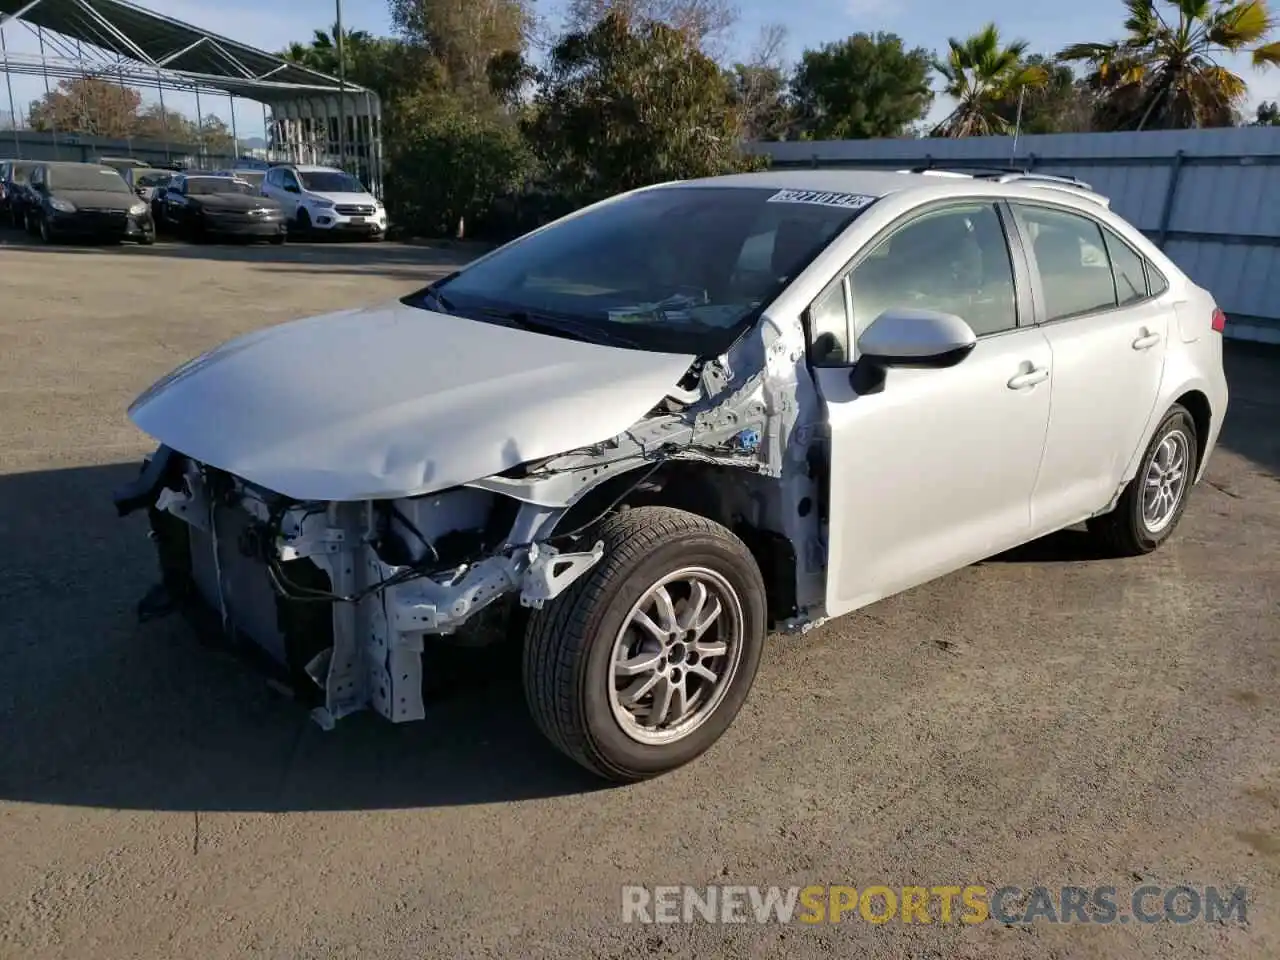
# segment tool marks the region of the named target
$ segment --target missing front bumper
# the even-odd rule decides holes
[[[117,492],[115,502],[121,515],[146,507],[161,569],[165,603],[182,610],[206,637],[216,632],[237,651],[250,643],[259,662],[312,706],[323,725],[369,706],[395,723],[424,717],[422,654],[427,643],[449,637],[467,646],[502,637],[506,610],[517,603],[536,608],[557,595],[600,560],[603,546],[582,553],[561,553],[547,544],[510,536],[507,541],[526,544],[497,550],[449,568],[428,572],[387,563],[378,552],[373,503],[283,504],[237,479],[196,464],[162,447],[148,460],[136,481]],[[534,529],[527,517],[517,513],[513,531]],[[452,494],[434,494],[437,504]]]

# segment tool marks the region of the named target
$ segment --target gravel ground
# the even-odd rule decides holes
[[[150,445],[124,418],[127,402],[171,366],[237,333],[300,315],[365,303],[412,290],[459,255],[398,245],[36,250],[0,242],[0,870],[0,957],[125,958],[720,957],[1159,958],[1280,956],[1280,432],[1280,353],[1230,348],[1232,407],[1221,446],[1173,542],[1151,558],[1096,561],[1071,531],[960,572],[801,637],[772,642],[748,704],[726,738],[698,763],[647,785],[603,790],[544,745],[526,719],[515,674],[503,664],[467,675],[421,724],[396,727],[359,715],[327,735],[238,664],[195,644],[176,621],[135,625],[133,605],[154,575],[142,520],[115,520],[108,496]],[[888,925],[622,925],[621,884],[1112,885],[1124,892],[1144,882],[1249,887],[1248,923]]]

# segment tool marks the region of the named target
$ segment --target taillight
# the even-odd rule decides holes
[[[1212,330],[1220,334],[1224,332],[1226,324],[1226,317],[1223,311],[1219,308],[1215,308],[1212,316],[1211,325]]]

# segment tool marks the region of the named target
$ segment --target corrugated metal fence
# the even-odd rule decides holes
[[[1228,336],[1280,344],[1280,126],[1189,131],[1024,136],[1014,145],[1012,138],[908,139],[755,143],[749,149],[772,156],[775,167],[830,167],[895,168],[921,166],[1016,167],[1079,177],[1110,198],[1112,208],[1146,233],[1199,284],[1212,291],[1229,317]]]

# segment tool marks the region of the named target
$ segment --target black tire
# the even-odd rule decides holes
[[[269,242],[273,245],[277,245],[277,246],[285,244],[286,240],[286,235],[282,233],[280,234],[274,235],[269,238]]]
[[[746,698],[759,665],[767,623],[764,582],[754,558],[742,541],[726,528],[694,514],[666,507],[642,507],[623,511],[603,521],[588,542],[604,541],[604,558],[560,596],[531,614],[525,637],[523,679],[527,702],[535,723],[553,745],[596,775],[617,782],[632,782],[656,776],[692,761],[716,742],[732,722]],[[661,744],[643,743],[629,735],[615,717],[610,702],[613,644],[631,609],[664,576],[691,565],[716,573],[731,588],[741,611],[741,651],[735,671],[719,703],[698,726],[676,741]]]
[[[1127,486],[1111,512],[1088,520],[1087,528],[1102,550],[1113,556],[1140,556],[1151,552],[1171,536],[1185,510],[1198,468],[1197,432],[1193,418],[1183,406],[1175,404],[1167,413],[1156,430],[1144,454],[1134,477]],[[1184,479],[1179,490],[1171,519],[1153,532],[1144,515],[1142,498],[1148,472],[1162,443],[1173,434],[1180,434],[1185,453]]]
[[[299,237],[305,237],[310,234],[312,227],[310,216],[306,208],[300,206],[296,213],[295,222],[293,229]]]
[[[36,228],[37,232],[42,243],[47,244],[53,244],[55,241],[54,233],[48,223],[48,219],[45,215],[41,214],[38,220]]]
[[[156,233],[153,227],[153,229],[149,231],[144,231],[138,242],[140,245],[149,246],[154,245],[156,241]]]

